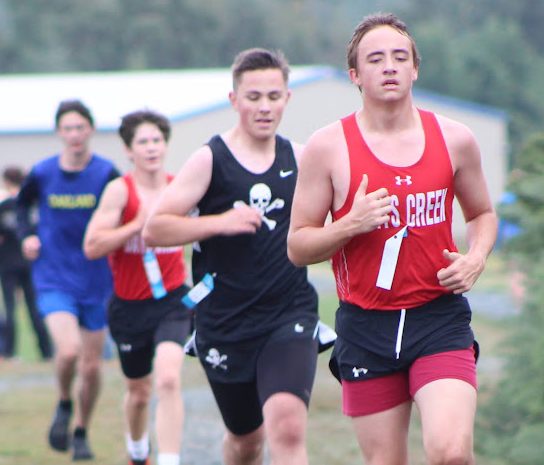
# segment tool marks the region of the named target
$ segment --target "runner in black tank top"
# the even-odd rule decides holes
[[[214,277],[213,291],[199,301],[196,311],[196,348],[227,429],[223,443],[224,461],[230,465],[262,464],[265,436],[272,463],[279,465],[308,465],[305,438],[308,405],[316,370],[318,325],[316,292],[307,280],[306,267],[297,268],[288,261],[286,246],[291,208],[297,174],[296,156],[302,148],[275,134],[289,96],[287,85],[288,67],[282,55],[261,49],[250,49],[239,54],[233,66],[234,88],[228,97],[240,117],[236,125],[193,153],[166,191],[144,229],[144,238],[149,245],[168,246],[193,243],[193,279],[196,284],[208,274]]]
[[[276,158],[271,167],[262,174],[251,173],[239,163],[219,136],[214,136],[208,143],[213,154],[212,179],[207,192],[198,205],[200,216],[221,213],[242,202],[260,209],[263,216],[263,223],[257,233],[232,236],[215,236],[198,243],[193,254],[193,277],[195,282],[199,281],[205,273],[215,273],[215,290],[200,303],[196,315],[198,331],[214,340],[233,342],[266,334],[298,316],[316,316],[316,292],[308,282],[306,267],[295,267],[288,259],[286,251],[286,240],[297,169],[291,143],[280,136],[276,136]],[[295,297],[298,305],[294,306]]]

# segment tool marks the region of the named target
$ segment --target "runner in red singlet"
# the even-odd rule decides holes
[[[108,322],[112,336],[117,345],[122,371],[125,376],[127,389],[124,408],[127,428],[126,443],[131,465],[149,465],[150,437],[148,433],[148,419],[154,378],[157,394],[155,421],[158,454],[157,465],[179,465],[183,419],[183,405],[181,395],[181,369],[184,356],[183,345],[191,329],[191,314],[181,303],[181,298],[188,290],[184,283],[186,275],[182,247],[148,248],[143,240],[141,232],[148,214],[172,178],[163,168],[171,126],[164,116],[147,110],[130,113],[123,117],[119,132],[135,169],[122,177],[109,183],[87,229],[84,244],[85,253],[90,259],[108,255],[114,279],[114,295],[109,307]]]
[[[412,403],[416,404],[421,416],[425,452],[429,464],[473,464],[473,432],[477,392],[475,363],[478,349],[470,326],[471,310],[464,295],[480,276],[495,239],[497,222],[482,171],[479,148],[471,131],[461,123],[414,107],[411,87],[417,78],[420,60],[416,46],[404,23],[392,14],[377,14],[365,18],[355,30],[348,47],[349,77],[362,93],[362,109],[313,133],[303,152],[292,211],[288,243],[289,258],[298,266],[332,259],[340,305],[336,318],[337,338],[329,367],[342,384],[344,414],[351,417],[366,464],[408,464],[407,437]],[[460,202],[467,225],[467,253],[458,252],[451,234],[453,196]],[[325,222],[330,211],[333,221]]]

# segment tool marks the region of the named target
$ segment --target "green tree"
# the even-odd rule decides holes
[[[528,135],[539,129],[540,122],[544,119],[544,94],[537,89],[537,80],[533,78],[544,72],[544,61],[533,47],[524,39],[519,23],[491,16],[481,23],[479,27],[461,34],[456,32],[450,21],[439,20],[435,22],[418,23],[414,31],[423,59],[418,85],[424,88],[484,104],[496,106],[509,112],[511,121],[510,130],[511,143],[515,153]]]
[[[506,244],[506,253],[515,260],[524,272],[527,290],[521,313],[512,323],[511,338],[501,381],[482,410],[482,426],[477,443],[486,454],[503,458],[510,465],[541,465],[544,454],[544,392],[542,381],[544,376],[544,310],[542,303],[544,296],[544,235],[544,189],[544,133],[539,133],[531,138],[518,155],[514,178],[508,188],[516,197],[516,201],[500,210],[502,217],[521,226],[521,233]]]
[[[197,0],[96,0],[0,0],[0,72],[7,73],[186,68],[228,66],[237,52],[244,48],[259,46],[283,49],[292,64],[328,64],[344,68],[346,44],[355,25],[368,13],[380,10],[393,11],[406,21],[415,36],[424,58],[418,86],[449,95],[502,108],[509,113],[512,153],[516,153],[524,140],[537,129],[544,118],[544,97],[540,81],[544,71],[544,0],[463,0],[440,2],[432,0],[342,0],[335,2],[323,0],[213,0],[206,2]]]

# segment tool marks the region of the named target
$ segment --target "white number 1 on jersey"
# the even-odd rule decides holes
[[[407,234],[407,226],[405,226],[384,242],[385,243],[380,268],[376,283],[376,286],[388,290],[392,289],[391,288],[396,268],[401,245],[404,238]]]

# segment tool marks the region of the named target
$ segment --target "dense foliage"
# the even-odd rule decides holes
[[[518,233],[504,244],[504,254],[524,273],[526,290],[521,313],[512,323],[506,363],[502,371],[503,375],[497,389],[482,409],[483,427],[479,444],[485,454],[502,458],[507,463],[513,465],[542,465],[544,455],[544,331],[544,308],[542,304],[544,300],[544,234],[544,132],[532,137],[520,152],[508,187],[514,201],[501,206],[500,211],[503,220],[519,226]]]
[[[423,58],[418,87],[505,109],[509,115],[513,162],[517,168],[509,189],[517,196],[517,201],[501,210],[502,215],[522,227],[523,232],[507,245],[507,251],[526,272],[529,290],[522,314],[513,328],[512,355],[504,372],[505,377],[484,416],[490,433],[483,443],[488,452],[504,458],[508,464],[541,465],[544,459],[544,308],[544,233],[544,134],[529,137],[541,129],[544,118],[544,93],[541,87],[544,65],[544,0],[337,0],[91,0],[0,0],[0,73],[11,73],[155,69],[229,66],[238,50],[253,46],[281,48],[294,64],[327,64],[345,68],[345,46],[355,25],[369,12],[381,10],[393,11],[406,21],[416,39]]]
[[[544,2],[540,0],[463,0],[449,1],[427,0],[343,0],[332,2],[328,0],[212,0],[204,2],[197,0],[92,0],[0,0],[0,72],[6,73],[211,67],[228,66],[236,52],[253,45],[283,49],[293,64],[327,64],[345,68],[345,46],[355,25],[365,14],[380,10],[393,11],[407,21],[424,57],[418,85],[423,88],[508,110],[511,120],[511,140],[514,154],[527,136],[538,129],[544,117],[544,96],[539,81],[544,71]]]

